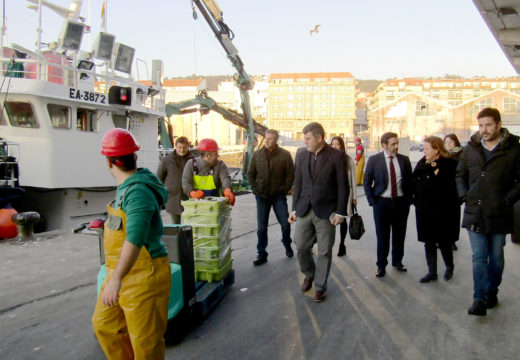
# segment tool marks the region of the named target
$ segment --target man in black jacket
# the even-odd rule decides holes
[[[388,132],[381,135],[381,143],[383,147],[383,151],[369,158],[365,171],[364,182],[364,189],[369,205],[373,207],[374,220],[376,229],[377,243],[377,266],[376,277],[380,278],[386,275],[387,259],[390,247],[390,236],[392,232],[392,266],[404,273],[408,269],[403,265],[402,260],[404,253],[404,245],[409,208],[412,201],[413,192],[411,163],[408,157],[398,153],[399,140],[396,133]]]
[[[286,194],[290,191],[294,177],[294,167],[290,152],[277,146],[278,136],[278,131],[269,129],[266,133],[265,140],[265,146],[254,153],[249,167],[248,174],[252,190],[256,197],[258,230],[257,235],[258,239],[257,246],[258,255],[254,262],[255,266],[261,265],[267,262],[268,226],[269,214],[272,206],[282,231],[282,242],[286,250],[286,257],[292,257],[294,253],[291,247],[290,226],[288,222],[288,210]]]
[[[513,205],[520,197],[520,138],[509,133],[507,129],[501,127],[501,117],[499,111],[493,108],[484,108],[477,116],[479,131],[473,135],[465,148],[458,166],[456,179],[459,198],[466,203],[463,218],[462,226],[467,229],[473,253],[473,261],[474,301],[467,314],[482,316],[486,315],[486,310],[494,307],[497,303],[498,288],[501,282],[504,266],[504,255],[503,250],[506,234],[511,233],[513,225]]]
[[[183,211],[181,200],[186,200],[189,198],[183,193],[182,184],[182,178],[184,167],[188,160],[192,159],[193,157],[189,150],[189,142],[187,138],[183,136],[176,138],[175,145],[175,150],[170,154],[163,158],[159,165],[157,172],[158,177],[168,190],[168,200],[166,204],[166,211],[171,215],[173,224],[181,224],[181,215]]]
[[[298,259],[301,271],[306,276],[301,289],[305,292],[311,289],[314,280],[316,291],[313,301],[320,302],[324,300],[331,263],[332,253],[335,237],[335,226],[343,222],[346,215],[346,206],[349,193],[348,178],[345,167],[345,153],[330,147],[324,140],[325,132],[321,124],[313,122],[305,126],[303,131],[306,149],[298,151],[296,159],[292,212],[289,217],[290,224],[296,222],[295,233],[294,237],[298,252]],[[318,245],[318,257],[316,266],[313,258],[312,249],[316,241]]]

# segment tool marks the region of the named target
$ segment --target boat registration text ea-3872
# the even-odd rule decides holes
[[[83,100],[85,101],[97,103],[106,104],[106,95],[89,91],[81,90],[73,88],[69,88],[69,98],[72,99]]]

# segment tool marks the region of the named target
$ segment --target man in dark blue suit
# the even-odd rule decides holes
[[[345,153],[334,149],[325,142],[325,132],[321,124],[314,122],[305,126],[303,130],[306,148],[298,152],[296,158],[292,212],[289,217],[290,224],[296,222],[294,238],[298,251],[297,255],[301,270],[305,277],[302,287],[303,292],[309,291],[314,281],[316,290],[314,301],[319,302],[324,300],[332,258],[332,249],[335,238],[335,226],[343,222],[346,215],[346,206],[349,193],[348,179],[345,167]],[[314,261],[312,249],[316,241],[318,246],[317,265]]]
[[[412,179],[412,170],[410,161],[408,157],[397,153],[399,142],[397,133],[388,132],[382,135],[381,140],[383,151],[369,158],[365,171],[364,182],[364,189],[369,205],[373,207],[374,220],[376,229],[377,243],[377,266],[376,277],[383,277],[386,272],[387,259],[390,247],[390,233],[392,233],[392,265],[399,271],[406,272],[407,268],[403,265],[402,260],[404,253],[404,244],[409,208],[413,198]]]

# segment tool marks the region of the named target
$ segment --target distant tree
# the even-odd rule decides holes
[[[445,74],[444,77],[446,79],[463,79],[463,76],[458,75],[454,74]]]

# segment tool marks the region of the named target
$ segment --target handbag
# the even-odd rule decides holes
[[[352,209],[353,210],[353,214],[350,219],[349,228],[349,234],[351,239],[354,240],[359,240],[364,233],[365,233],[365,229],[363,221],[361,215],[358,214],[356,205],[355,207],[354,205]]]

